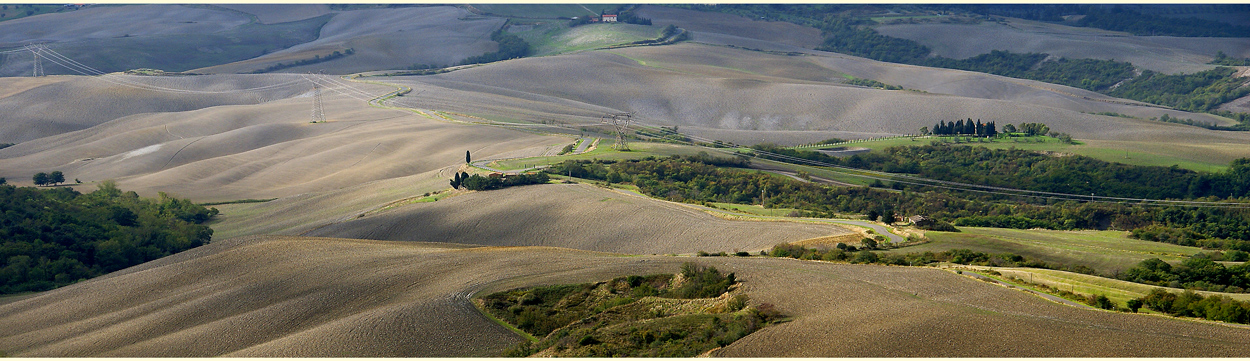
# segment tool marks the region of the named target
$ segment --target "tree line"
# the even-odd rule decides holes
[[[1229,267],[1215,261],[1211,255],[1201,254],[1185,259],[1181,264],[1174,266],[1157,258],[1148,259],[1131,268],[1120,273],[1116,278],[1127,281],[1166,287],[1225,292],[1242,293],[1250,289],[1250,264],[1244,263],[1250,258],[1245,251],[1234,251],[1221,255],[1221,259],[1243,262]]]
[[[104,181],[94,192],[83,194],[68,188],[41,189],[0,184],[0,271],[0,293],[6,294],[48,290],[146,262],[210,242],[213,230],[202,224],[218,213],[216,209],[206,209],[187,200],[174,198],[163,193],[156,199],[142,199],[134,192],[121,192],[112,181]]]
[[[289,68],[319,63],[334,60],[354,54],[354,49],[349,48],[344,51],[335,51],[324,57],[320,56],[319,54],[310,59],[300,60],[288,63],[276,63],[265,68],[252,71],[253,74],[266,73]]]
[[[1223,104],[1250,94],[1250,87],[1242,86],[1246,81],[1245,77],[1237,78],[1231,77],[1238,71],[1233,67],[1218,67],[1217,68],[1191,74],[1168,75],[1144,69],[1141,75],[1108,92],[1108,95],[1168,106],[1187,111],[1204,112],[1213,111]]]
[[[515,186],[538,184],[544,184],[550,181],[549,176],[545,173],[524,174],[505,176],[498,174],[492,174],[485,177],[477,174],[470,175],[462,172],[455,174],[455,178],[450,181],[450,185],[454,188],[458,189],[462,187],[469,190],[481,191],[499,189]]]
[[[1217,208],[1151,207],[1127,203],[1097,203],[932,189],[894,183],[883,188],[859,187],[840,187],[801,182],[760,172],[723,168],[681,157],[651,158],[627,161],[568,161],[550,168],[548,172],[611,182],[627,182],[639,187],[642,193],[658,198],[689,203],[719,202],[745,204],[762,204],[768,208],[797,208],[801,216],[830,218],[845,213],[865,214],[870,212],[928,216],[936,220],[959,224],[1009,228],[1086,229],[1112,229],[1129,230],[1155,225],[1172,228],[1187,228],[1207,238],[1250,240],[1250,210]],[[1134,183],[1128,172],[1101,174],[1108,179],[1124,175],[1115,188],[1084,180],[1096,166],[1078,162],[1033,178],[1031,183],[1005,175],[997,181],[1010,187],[1084,194],[1079,190],[1099,187],[1111,193],[1118,192],[1153,194],[1169,190]],[[995,161],[990,157],[978,162],[968,157],[969,165],[942,166],[948,174],[953,169],[987,167],[1002,164],[1024,172],[1031,168],[1021,160]],[[1167,178],[1193,172],[1172,168],[1161,168],[1173,173],[1158,174],[1140,171],[1141,181],[1166,183]],[[867,168],[866,157],[852,158],[842,164]],[[1242,167],[1221,176],[1233,174],[1238,177],[1250,175],[1250,167]],[[921,161],[905,166],[921,168]],[[935,177],[939,179],[964,179],[964,177]],[[1222,175],[1203,174],[1204,178]],[[964,175],[978,179],[971,172]],[[926,165],[924,169],[940,167]],[[983,184],[996,182],[973,182]]]
[[[997,135],[996,123],[992,121],[987,123],[983,123],[978,119],[974,124],[970,117],[966,122],[962,119],[952,123],[947,123],[943,120],[936,124],[931,132],[936,135],[972,135],[980,137],[993,137]]]

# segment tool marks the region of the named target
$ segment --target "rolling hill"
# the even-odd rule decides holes
[[[751,301],[769,303],[795,317],[794,321],[766,328],[715,352],[715,356],[889,356],[934,357],[995,355],[1009,357],[1046,356],[1237,356],[1249,351],[1244,341],[1250,330],[1189,321],[1070,308],[1023,293],[934,269],[834,264],[781,259],[636,257],[545,247],[470,247],[442,244],[271,236],[238,238],[220,242],[19,301],[0,305],[0,349],[12,356],[232,356],[236,357],[401,356],[491,356],[522,339],[476,312],[468,299],[475,295],[534,285],[589,282],[627,275],[675,272],[682,262],[693,261],[738,274]]]
[[[438,242],[495,246],[544,246],[629,254],[690,254],[700,251],[716,252],[757,251],[768,249],[778,243],[814,238],[854,234],[838,226],[789,222],[757,222],[724,220],[692,208],[634,195],[628,195],[584,185],[542,185],[472,193],[434,202],[411,205],[383,213],[317,228],[304,234],[311,236],[399,241]]]

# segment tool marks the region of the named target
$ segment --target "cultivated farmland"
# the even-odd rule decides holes
[[[1017,19],[1006,19],[1005,23],[989,22],[974,25],[938,23],[887,25],[874,28],[883,35],[913,40],[931,48],[937,55],[959,59],[967,58],[997,50],[1006,50],[1018,53],[1035,52],[1073,59],[1087,58],[1126,61],[1143,68],[1165,73],[1192,73],[1213,68],[1215,65],[1207,65],[1219,50],[1233,57],[1250,57],[1250,38],[1195,38],[1152,36],[1135,36],[1125,33],[1088,28],[1067,26]]]
[[[671,203],[609,191],[586,185],[565,185],[561,184],[518,187],[495,191],[471,193],[434,202],[410,205],[377,215],[331,225],[309,232],[309,236],[405,241],[441,242],[498,246],[546,246],[631,254],[691,254],[699,251],[718,252],[757,251],[767,249],[778,243],[853,233],[837,226],[787,222],[735,221],[720,219],[698,210]]]
[[[541,247],[468,247],[440,244],[291,237],[248,237],[221,242],[27,299],[0,305],[0,321],[9,326],[0,331],[0,347],[13,356],[493,356],[522,338],[479,315],[468,297],[520,287],[598,281],[633,274],[670,272],[689,259],[663,256],[622,257],[600,253]],[[1243,341],[1250,330],[1147,316],[1076,309],[937,269],[844,265],[781,259],[699,258],[693,261],[737,274],[752,302],[771,303],[796,318],[791,322],[768,327],[713,353],[717,356],[1015,356],[1235,356],[1250,351]]]

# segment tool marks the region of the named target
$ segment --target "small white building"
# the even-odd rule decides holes
[[[604,14],[602,17],[602,22],[617,22],[617,15],[611,14]]]

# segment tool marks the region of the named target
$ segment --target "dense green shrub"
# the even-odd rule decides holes
[[[205,244],[211,240],[212,230],[202,224],[218,213],[216,209],[206,209],[187,200],[174,198],[162,193],[158,199],[143,199],[133,192],[122,192],[107,180],[94,192],[82,194],[68,188],[40,189],[0,185],[0,271],[0,294],[47,290],[122,269]]]

